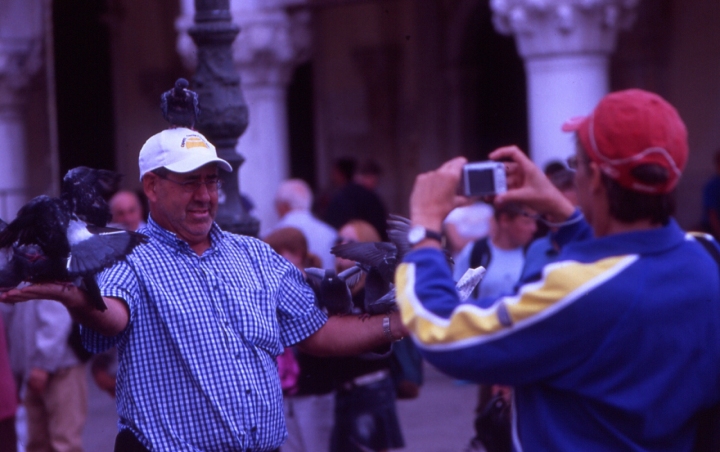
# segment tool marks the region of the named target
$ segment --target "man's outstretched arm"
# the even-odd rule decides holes
[[[45,299],[58,301],[65,306],[73,319],[83,325],[109,337],[117,335],[125,329],[129,321],[129,308],[122,299],[111,297],[102,297],[107,307],[106,311],[100,311],[91,305],[87,293],[73,284],[44,283],[31,285],[20,289],[13,289],[0,295],[0,302],[12,304],[37,299]]]
[[[378,315],[367,318],[352,315],[344,316],[331,316],[325,324],[313,334],[298,344],[301,350],[307,353],[320,356],[351,356],[373,351],[388,345],[393,341],[401,339],[407,335],[407,330],[402,326],[398,311],[387,315]],[[384,327],[383,323],[385,318],[389,319]]]

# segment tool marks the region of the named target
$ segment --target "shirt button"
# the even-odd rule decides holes
[[[250,395],[252,391],[250,390],[252,389],[246,389],[245,393],[249,395],[249,393]]]

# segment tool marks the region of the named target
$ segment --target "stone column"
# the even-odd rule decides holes
[[[18,210],[27,200],[28,195],[27,182],[27,153],[26,130],[24,122],[24,111],[26,96],[25,89],[30,79],[42,66],[42,10],[44,2],[36,0],[9,0],[9,4],[3,6],[3,13],[0,18],[0,162],[0,218],[8,222],[13,219]]]
[[[490,0],[495,27],[500,33],[514,35],[519,53],[525,61],[528,98],[530,154],[535,162],[542,167],[552,160],[562,160],[574,153],[574,142],[571,134],[563,133],[560,129],[563,122],[572,117],[588,114],[609,89],[608,59],[614,50],[618,31],[630,27],[634,18],[634,10],[639,0]]]
[[[239,140],[237,150],[245,159],[240,175],[242,193],[248,196],[255,205],[252,214],[260,220],[260,236],[264,235],[277,221],[273,203],[274,193],[279,183],[289,176],[289,153],[286,98],[286,90],[296,65],[308,58],[310,38],[308,24],[310,15],[302,10],[290,15],[285,8],[286,4],[296,4],[297,0],[271,1],[231,0],[231,11],[234,22],[240,26],[241,31],[234,44],[234,63],[240,74],[243,94],[249,110],[250,120],[248,128]],[[183,0],[183,16],[176,23],[180,33],[178,48],[188,64],[193,64],[193,46],[183,35],[187,17],[192,17],[192,1]]]

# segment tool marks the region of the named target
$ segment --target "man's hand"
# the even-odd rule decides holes
[[[73,284],[63,283],[44,283],[34,284],[18,289],[12,289],[0,295],[0,302],[12,304],[37,299],[53,300],[58,301],[65,306],[73,319],[78,322],[93,329],[106,336],[113,336],[123,331],[129,322],[129,308],[122,299],[110,297],[102,297],[107,307],[107,311],[98,311],[90,302],[87,293]]]
[[[457,189],[460,181],[462,168],[468,161],[463,157],[457,157],[445,163],[436,170],[417,175],[410,200],[410,218],[413,224],[423,226],[428,229],[438,231],[442,230],[442,223],[445,218],[454,208],[469,203],[468,198],[457,195]]]
[[[548,221],[559,223],[568,219],[576,209],[550,181],[540,169],[518,148],[514,146],[498,148],[490,154],[489,158],[493,160],[507,160],[505,164],[507,176],[508,191],[504,194],[496,195],[495,204],[502,204],[506,202],[519,202],[545,216]]]
[[[69,309],[81,306],[85,301],[80,289],[74,285],[65,283],[44,283],[40,284],[34,284],[18,289],[12,289],[4,293],[0,294],[0,302],[15,304],[15,303],[38,299],[45,299],[59,301]]]
[[[47,386],[49,378],[49,373],[42,369],[36,368],[32,368],[29,373],[28,378],[28,389],[35,394],[39,395],[43,394]]]

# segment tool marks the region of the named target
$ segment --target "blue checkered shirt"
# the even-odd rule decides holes
[[[84,344],[91,351],[99,352],[114,345],[118,347],[117,402],[120,429],[130,429],[145,446],[154,451],[266,451],[279,447],[287,435],[283,414],[282,395],[275,358],[286,347],[303,340],[321,327],[328,318],[314,304],[314,295],[298,270],[261,241],[224,232],[215,224],[210,231],[211,247],[200,257],[183,241],[151,220],[142,232],[150,237],[150,242],[137,248],[126,260],[103,272],[98,278],[103,295],[125,300],[130,310],[130,322],[126,329],[115,337],[107,338],[87,328],[83,329]]]

